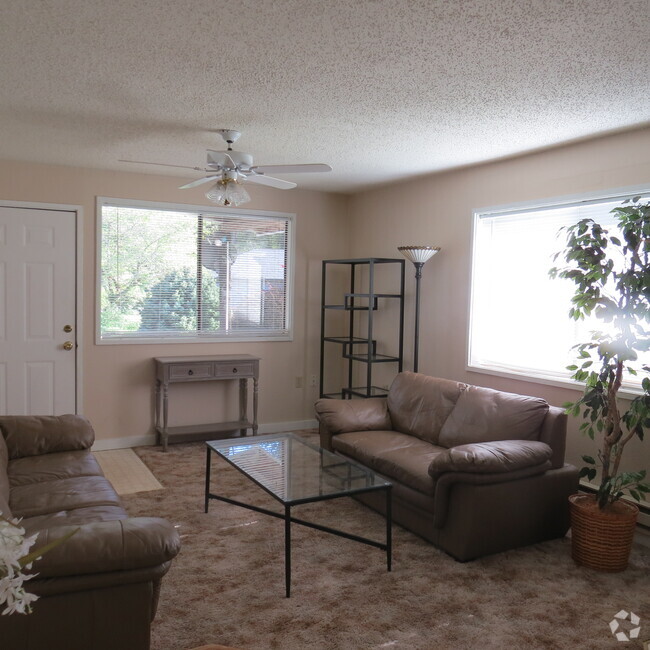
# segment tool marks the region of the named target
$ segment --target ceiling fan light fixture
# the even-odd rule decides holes
[[[228,207],[232,205],[237,206],[250,201],[250,196],[243,186],[237,180],[226,178],[222,178],[215,183],[205,195],[209,200],[221,206]]]

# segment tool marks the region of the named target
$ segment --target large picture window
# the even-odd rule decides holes
[[[606,324],[595,318],[577,321],[568,316],[575,287],[572,281],[548,278],[548,270],[557,264],[562,267],[562,259],[553,260],[554,254],[564,249],[567,236],[559,229],[585,218],[592,218],[611,231],[615,230],[615,220],[610,211],[632,196],[650,196],[647,191],[532,206],[475,210],[469,340],[469,369],[550,381],[568,382],[572,373],[565,368],[576,360],[573,345],[590,340],[592,330],[605,330]],[[650,354],[636,362],[650,364]]]
[[[220,340],[286,340],[290,338],[290,300],[293,215],[247,211],[222,211],[192,207],[106,199],[98,199],[98,337],[100,342],[168,342]]]

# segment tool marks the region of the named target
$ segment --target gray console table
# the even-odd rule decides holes
[[[168,443],[185,441],[209,440],[217,433],[239,430],[241,435],[246,435],[247,429],[251,429],[253,436],[257,434],[258,387],[259,371],[259,358],[245,354],[240,355],[187,356],[181,357],[159,357],[154,359],[156,368],[155,425],[155,429],[159,435],[164,450],[166,452]],[[169,384],[177,383],[232,380],[239,379],[239,420],[235,421],[193,425],[168,427],[168,402]],[[248,379],[253,379],[253,411],[252,420],[248,419],[247,413]]]

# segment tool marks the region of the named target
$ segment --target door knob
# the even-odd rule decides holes
[[[72,330],[72,326],[68,324],[67,324],[63,327],[63,331],[67,333],[71,332]]]
[[[74,345],[72,341],[65,341],[62,346],[64,350],[69,351],[73,349]]]

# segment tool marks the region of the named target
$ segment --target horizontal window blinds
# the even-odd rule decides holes
[[[182,211],[104,204],[101,210],[101,256],[100,269],[101,299],[100,318],[102,339],[161,339],[280,338],[289,336],[288,312],[289,218],[218,214],[207,212]]]

